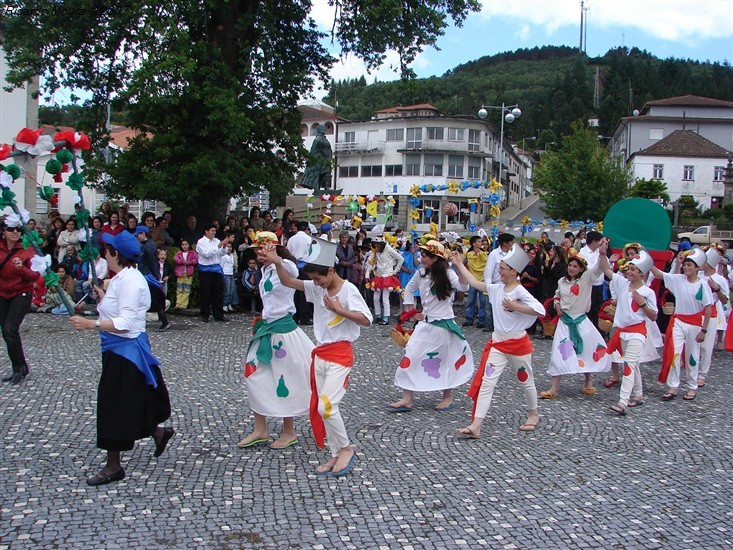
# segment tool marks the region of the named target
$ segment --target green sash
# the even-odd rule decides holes
[[[575,349],[577,355],[581,354],[583,350],[583,342],[578,329],[578,325],[584,321],[587,317],[585,313],[574,319],[564,312],[561,317],[561,321],[568,327],[570,339]]]
[[[466,339],[460,326],[452,319],[444,319],[442,320],[429,321],[429,324],[440,327],[446,330],[455,334],[463,340],[467,340]]]
[[[291,314],[288,314],[283,317],[269,323],[263,320],[258,321],[255,325],[255,332],[249,344],[247,354],[249,354],[249,350],[255,341],[259,340],[256,356],[258,363],[267,365],[271,364],[273,353],[271,339],[271,334],[283,334],[291,332],[298,328]]]

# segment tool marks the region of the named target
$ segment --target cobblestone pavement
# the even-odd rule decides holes
[[[463,387],[457,394],[458,407],[448,412],[433,411],[438,394],[418,394],[413,412],[400,415],[388,413],[384,405],[399,395],[391,381],[401,353],[389,338],[389,326],[365,329],[357,345],[357,362],[342,409],[361,461],[346,478],[316,477],[312,468],[327,456],[314,445],[305,418],[296,420],[302,444],[279,452],[265,447],[243,450],[235,446],[252,425],[241,371],[251,316],[235,314],[228,325],[173,316],[174,330],[150,334],[153,350],[161,360],[173,403],[173,424],[178,432],[163,457],[153,458],[151,440],[142,441],[122,457],[128,475],[125,481],[95,489],[84,483],[103,463],[103,453],[95,447],[95,400],[101,359],[96,334],[71,332],[66,318],[38,314],[27,317],[22,332],[32,374],[21,386],[0,386],[0,548],[44,547],[293,548],[444,548],[485,546],[495,548],[719,548],[733,545],[733,452],[729,403],[733,385],[733,357],[716,351],[709,383],[694,402],[661,402],[662,388],[656,383],[657,363],[643,369],[648,402],[622,418],[610,415],[609,407],[618,397],[617,389],[601,389],[595,396],[581,396],[582,377],[564,379],[558,400],[540,402],[541,428],[529,434],[517,430],[524,418],[523,399],[510,372],[502,377],[481,440],[461,439],[455,431],[469,421],[470,404]],[[550,387],[546,371],[550,342],[536,339],[535,367],[538,390]],[[466,331],[477,361],[487,335],[476,328]],[[4,349],[0,357],[3,375],[9,370]]]

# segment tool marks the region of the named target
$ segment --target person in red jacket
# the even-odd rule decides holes
[[[39,273],[31,270],[31,258],[36,254],[32,248],[25,250],[21,244],[21,227],[9,227],[4,224],[0,241],[0,324],[2,328],[2,335],[7,347],[8,354],[12,364],[12,374],[2,378],[3,382],[19,383],[30,373],[24,354],[19,330],[25,316],[30,310],[34,284],[40,277]]]

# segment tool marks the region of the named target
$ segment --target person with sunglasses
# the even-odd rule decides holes
[[[2,334],[12,366],[12,373],[2,378],[3,382],[18,384],[30,373],[24,354],[20,333],[20,327],[26,314],[30,311],[34,283],[39,279],[40,274],[30,269],[31,259],[35,254],[32,248],[24,249],[21,243],[22,234],[19,226],[12,227],[6,224],[3,228],[0,244],[0,324],[2,328]]]

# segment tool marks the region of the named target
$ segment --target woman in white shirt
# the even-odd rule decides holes
[[[259,253],[256,258],[262,265],[262,275],[259,285],[259,293],[263,304],[262,319],[254,326],[254,334],[249,345],[244,370],[248,399],[255,418],[253,432],[238,443],[239,447],[246,448],[266,443],[271,439],[266,421],[268,416],[283,418],[283,430],[275,441],[270,444],[270,448],[281,449],[297,444],[298,439],[294,426],[294,417],[308,414],[310,395],[309,366],[314,345],[292,318],[296,310],[294,299],[295,290],[281,284],[275,265]],[[289,274],[297,278],[298,270],[293,257],[279,242],[276,233],[260,231],[252,245],[259,249],[267,245],[276,245],[276,250]]]
[[[155,443],[154,457],[161,456],[174,432],[173,428],[157,426],[170,417],[170,400],[160,369],[160,363],[152,354],[146,332],[146,313],[150,305],[150,293],[144,276],[136,269],[141,253],[141,244],[131,233],[124,231],[118,235],[103,234],[102,240],[106,245],[108,262],[111,269],[117,272],[105,293],[100,286],[96,287],[99,317],[97,321],[80,316],[70,316],[70,323],[77,330],[99,330],[102,346],[102,373],[98,388],[97,419],[97,446],[107,451],[107,463],[99,473],[87,479],[87,484],[91,486],[102,485],[123,480],[126,472],[120,464],[121,452],[134,448],[135,440],[152,437]]]
[[[367,285],[373,289],[374,319],[380,319],[377,324],[384,325],[389,325],[390,307],[389,298],[392,291],[400,288],[400,283],[396,275],[400,270],[404,261],[402,255],[384,241],[378,238],[377,250],[373,257],[368,264],[365,274]]]
[[[80,236],[77,228],[76,221],[73,217],[66,221],[65,230],[60,232],[57,240],[58,254],[58,263],[62,262],[65,257],[67,245],[73,245],[78,253],[80,249]]]
[[[421,261],[422,268],[415,273],[404,289],[404,306],[406,310],[413,308],[415,301],[414,292],[419,289],[423,310],[415,317],[420,321],[406,345],[404,357],[396,370],[394,384],[403,390],[403,397],[387,407],[391,412],[407,412],[411,410],[413,393],[417,391],[442,391],[442,399],[434,408],[439,411],[448,411],[455,407],[452,395],[452,390],[470,380],[474,367],[472,351],[461,329],[454,321],[453,302],[455,291],[460,285],[458,277],[448,264],[448,253],[440,242],[432,240],[418,247],[422,250]]]

